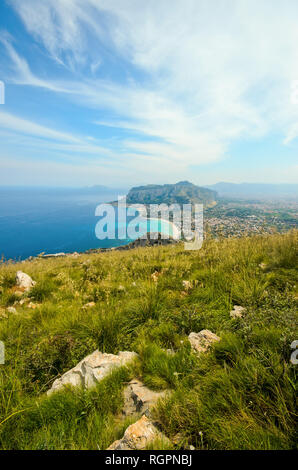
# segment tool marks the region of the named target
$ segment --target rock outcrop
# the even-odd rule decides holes
[[[191,332],[188,337],[191,344],[192,348],[195,352],[201,353],[202,352],[206,352],[209,348],[214,342],[220,341],[220,338],[209,330],[201,330],[199,333]]]
[[[106,450],[144,450],[149,444],[158,439],[162,441],[166,445],[170,445],[170,442],[168,438],[158,430],[156,426],[144,415],[138,421],[128,427],[123,435],[122,439],[116,441]]]
[[[58,253],[50,254],[45,254],[41,257],[46,259],[49,258],[55,258],[66,257],[66,253],[62,252]]]
[[[24,291],[29,291],[36,283],[37,282],[33,281],[31,277],[27,274],[21,271],[17,271],[16,276],[16,283],[19,289],[23,290]]]
[[[242,318],[244,313],[245,313],[246,309],[244,307],[236,305],[235,304],[232,311],[230,311],[230,316],[235,319],[236,318]]]
[[[49,395],[56,391],[61,390],[63,387],[68,385],[73,386],[81,386],[85,388],[90,388],[94,386],[104,378],[115,368],[123,366],[133,360],[138,355],[134,352],[121,352],[117,355],[102,353],[98,349],[78,363],[75,367],[68,371],[59,378],[55,380],[51,388],[47,393]]]
[[[132,379],[127,386],[124,391],[124,400],[125,398],[124,407],[122,412],[125,416],[129,416],[138,413],[144,414],[148,416],[151,408],[156,404],[158,400],[166,395],[166,391],[159,392],[155,392],[146,387],[142,382],[136,379]]]

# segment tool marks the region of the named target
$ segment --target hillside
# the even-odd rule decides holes
[[[295,382],[297,366],[291,363],[291,343],[298,338],[297,323],[297,250],[298,232],[294,230],[284,235],[279,234],[236,239],[206,240],[201,251],[184,251],[183,244],[138,248],[131,250],[92,254],[72,255],[58,259],[41,259],[0,265],[0,339],[5,343],[6,363],[0,366],[0,449],[105,449],[122,436],[127,427],[139,419],[141,415],[120,412],[124,405],[123,392],[133,378],[132,388],[140,383],[162,397],[147,417],[143,416],[141,422],[151,419],[165,438],[151,443],[150,448],[241,449],[294,449],[297,443],[295,396]],[[136,352],[135,360],[109,374],[93,388],[83,390],[80,386],[45,394],[60,377],[97,349],[101,352],[117,355],[120,351]],[[209,337],[215,338],[210,347],[198,352],[192,349],[189,338],[197,338],[201,330],[210,330]],[[28,274],[36,283],[29,290],[22,293],[16,285],[16,274],[18,270]]]
[[[169,205],[174,203],[179,204],[186,204],[193,203],[203,204],[207,207],[214,205],[216,200],[216,192],[205,188],[199,187],[186,181],[175,184],[155,185],[150,185],[135,187],[130,190],[127,196],[127,203],[134,204],[134,203],[151,204],[159,204],[163,203]]]

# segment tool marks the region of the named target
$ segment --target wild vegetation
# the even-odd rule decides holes
[[[121,436],[131,420],[121,420],[122,390],[131,378],[137,377],[154,390],[171,389],[171,395],[159,403],[154,411],[154,418],[160,428],[173,442],[173,448],[183,448],[191,444],[197,449],[294,449],[297,441],[295,401],[297,366],[290,362],[292,341],[298,339],[297,322],[297,252],[298,232],[294,230],[286,234],[264,235],[237,239],[207,240],[200,251],[184,251],[183,244],[85,255],[55,259],[37,259],[19,264],[3,262],[0,268],[0,339],[5,343],[6,361],[0,368],[0,449],[104,449]],[[96,349],[115,354],[122,350],[135,351],[140,355],[131,366],[119,369],[90,390],[70,389],[49,396],[45,394],[54,380]],[[187,337],[190,332],[197,332],[207,328],[222,338],[207,353],[196,355],[192,352]],[[25,303],[15,293],[15,276],[18,268],[27,273],[37,282],[32,290],[23,296]],[[242,318],[232,319],[229,313],[235,304],[245,307],[247,312]],[[191,281],[192,288],[185,291],[182,280]],[[15,306],[16,313],[7,312],[10,306]],[[84,308],[91,301],[96,306]],[[171,349],[176,353],[168,354],[166,349]]]

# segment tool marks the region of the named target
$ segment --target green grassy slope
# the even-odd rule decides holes
[[[298,438],[295,434],[295,394],[297,367],[290,362],[292,341],[298,339],[297,322],[297,230],[285,234],[216,241],[208,239],[200,251],[184,251],[183,245],[139,249],[46,260],[40,259],[20,264],[4,264],[0,266],[0,338],[6,345],[6,363],[0,366],[0,449],[103,449],[122,435],[129,422],[119,420],[123,386],[133,377],[140,377],[151,389],[172,389],[172,396],[158,405],[154,416],[166,435],[172,438],[179,433],[180,439],[176,447],[192,444],[198,449],[293,449]],[[120,350],[138,351],[140,357],[131,367],[118,370],[91,391],[70,390],[47,397],[45,393],[55,378],[72,367],[96,348],[104,352],[116,353]],[[208,353],[194,356],[186,337],[192,331],[197,332],[205,328],[211,330],[222,338]],[[21,300],[14,294],[15,274],[18,269],[28,273],[37,283],[30,293],[30,300],[38,307],[33,309],[15,302]],[[247,307],[247,313],[242,319],[231,319],[229,313],[235,303]],[[182,280],[193,280],[193,288],[186,293],[183,289]],[[14,304],[18,314],[7,313],[7,307]],[[156,284],[150,276],[156,271],[161,273]],[[96,307],[85,309],[82,305],[93,300]],[[166,354],[167,347],[175,350],[175,355]]]

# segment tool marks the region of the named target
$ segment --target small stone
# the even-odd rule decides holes
[[[220,338],[209,330],[201,330],[199,333],[191,332],[188,337],[189,340],[191,344],[192,349],[196,352],[206,352],[209,348],[214,342],[220,341]]]
[[[266,270],[268,268],[268,264],[267,263],[263,263],[263,262],[259,264],[259,266],[262,270]]]
[[[187,291],[192,289],[192,285],[191,281],[185,280],[183,280],[182,283],[184,290]]]
[[[116,441],[109,446],[107,450],[143,450],[151,443],[158,439],[159,440],[163,441],[165,446],[170,445],[170,442],[168,438],[158,430],[156,426],[144,415],[138,420],[138,421],[128,427],[123,435],[122,439]]]
[[[7,312],[13,314],[17,314],[17,310],[15,309],[16,308],[11,306],[7,308]]]
[[[84,308],[91,308],[95,306],[96,305],[95,302],[88,302],[90,303],[86,303],[83,307]]]
[[[244,313],[245,313],[246,309],[244,307],[236,305],[235,304],[232,311],[230,311],[230,317],[234,318],[242,318]]]

